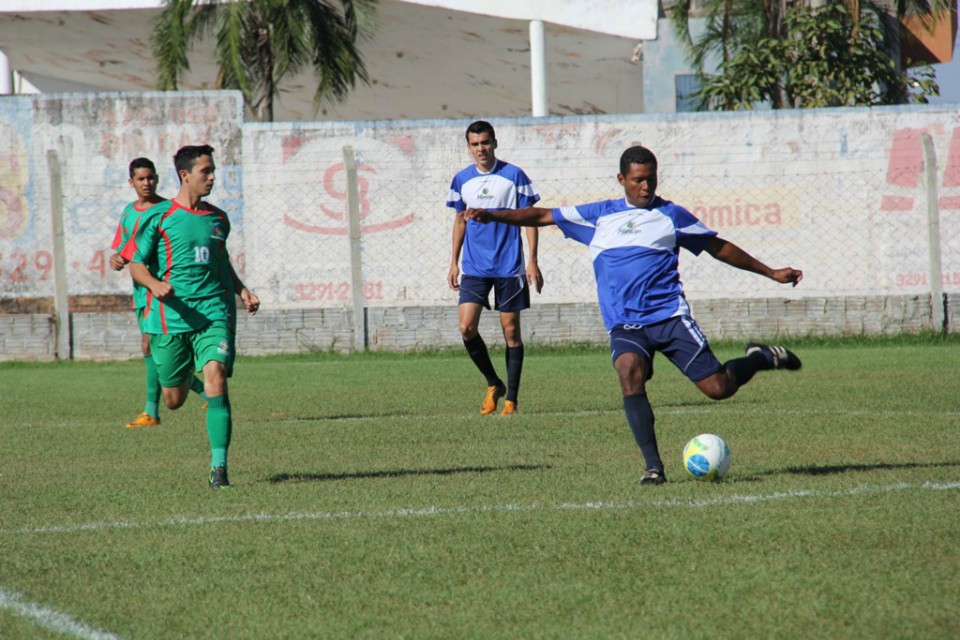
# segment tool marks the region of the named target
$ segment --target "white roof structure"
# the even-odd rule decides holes
[[[373,39],[361,45],[371,84],[357,86],[344,103],[314,111],[311,100],[316,86],[309,72],[283,82],[274,117],[279,121],[457,118],[531,115],[531,76],[536,80],[539,62],[545,91],[546,114],[560,115],[607,113],[635,113],[643,111],[643,68],[634,58],[639,43],[656,37],[657,0],[381,0],[378,4],[379,27]],[[0,48],[17,76],[42,92],[87,91],[147,91],[155,89],[155,69],[150,46],[151,22],[160,12],[161,0],[4,0],[0,5]],[[190,54],[191,70],[182,78],[181,90],[213,89],[217,71],[210,42],[200,42]],[[541,25],[543,58],[531,54],[531,25]]]

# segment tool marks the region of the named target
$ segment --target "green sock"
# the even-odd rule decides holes
[[[157,369],[151,354],[144,357],[146,369],[146,400],[144,409],[144,413],[156,418],[158,417],[158,408],[161,391]]]
[[[203,380],[196,376],[194,376],[192,380],[190,385],[190,389],[195,392],[205,401],[208,399],[204,391],[205,388]]]
[[[215,396],[207,399],[209,405],[206,413],[207,427],[211,450],[211,468],[227,466],[227,453],[230,443],[232,428],[232,419],[229,399],[225,396]]]

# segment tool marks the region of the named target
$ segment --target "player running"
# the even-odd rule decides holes
[[[215,181],[214,149],[208,145],[181,147],[173,159],[181,183],[178,195],[166,206],[153,210],[153,215],[142,223],[136,236],[136,247],[130,270],[134,279],[149,290],[144,320],[167,408],[176,409],[183,405],[196,369],[202,372],[208,406],[206,421],[211,450],[211,466],[208,482],[210,488],[229,487],[227,456],[232,432],[232,417],[227,381],[232,371],[235,315],[231,311],[232,293],[237,292],[249,313],[255,314],[260,304],[259,298],[243,284],[231,266],[226,244],[230,233],[230,222],[225,212],[202,199],[211,192]]]

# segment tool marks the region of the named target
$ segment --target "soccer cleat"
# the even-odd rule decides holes
[[[227,488],[231,486],[228,479],[226,467],[214,467],[210,470],[209,479],[209,489],[218,489]]]
[[[499,385],[488,386],[485,398],[482,404],[480,411],[480,415],[488,415],[496,411],[498,401],[505,395],[506,390],[504,386]]]
[[[640,485],[661,485],[667,482],[665,474],[662,469],[647,469],[639,482]]]
[[[519,413],[516,403],[514,401],[506,400],[503,408],[500,414],[501,416],[516,415]]]
[[[160,418],[152,416],[150,414],[143,412],[136,419],[124,425],[127,429],[131,429],[145,427],[160,425]]]
[[[745,348],[745,353],[748,355],[755,352],[763,352],[772,361],[774,369],[798,370],[803,366],[800,360],[795,354],[784,347],[780,346],[770,346],[758,343],[748,343]]]

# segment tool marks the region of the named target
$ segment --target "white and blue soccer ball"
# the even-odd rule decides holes
[[[689,475],[700,480],[719,480],[725,475],[732,461],[732,456],[729,446],[721,437],[714,434],[700,434],[691,439],[683,449],[683,459],[684,467]]]

